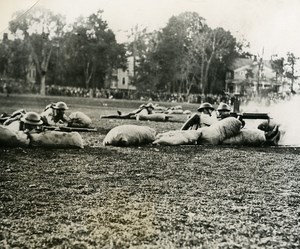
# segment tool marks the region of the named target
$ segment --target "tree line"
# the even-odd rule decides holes
[[[25,14],[17,12],[13,21],[9,22],[9,30],[14,35],[14,39],[3,39],[0,45],[0,74],[12,78],[25,80],[30,63],[36,67],[37,74],[36,79],[40,86],[40,93],[45,94],[46,85],[54,84],[58,85],[83,87],[87,89],[92,88],[107,88],[115,75],[114,70],[118,68],[127,69],[127,56],[134,56],[134,73],[130,81],[141,91],[156,91],[185,94],[196,93],[221,93],[224,89],[226,70],[235,58],[250,56],[244,50],[248,45],[238,41],[230,32],[219,27],[214,29],[208,26],[204,18],[195,12],[186,12],[171,17],[165,27],[158,31],[148,32],[146,28],[136,26],[132,28],[129,37],[129,42],[118,44],[114,33],[103,18],[103,11],[99,10],[86,18],[80,17],[72,24],[67,25],[65,17],[43,8],[39,7]],[[278,62],[275,66],[280,66]]]

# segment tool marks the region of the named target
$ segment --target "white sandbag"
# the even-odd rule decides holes
[[[4,147],[8,146],[11,147],[25,147],[29,145],[30,141],[27,135],[22,131],[14,131],[9,129],[8,127],[0,125],[0,146],[4,146]]]
[[[257,129],[242,129],[239,134],[230,138],[225,139],[223,142],[223,144],[234,145],[240,145],[255,146],[259,146],[266,142],[265,133],[264,131]]]
[[[6,127],[10,130],[14,132],[16,132],[20,131],[20,122],[21,121],[17,120],[11,123],[6,126],[4,127]]]
[[[69,115],[69,117],[71,120],[71,126],[74,127],[89,127],[91,125],[92,121],[87,115],[83,113],[78,111],[79,112],[74,112]]]
[[[127,146],[145,144],[153,142],[155,139],[156,132],[155,130],[151,128],[146,126],[130,125],[121,125],[116,127],[115,127],[109,131],[103,141],[103,145],[108,146],[106,145],[121,146]]]
[[[33,146],[42,147],[63,148],[83,148],[83,140],[81,136],[78,132],[68,132],[50,131],[46,131],[44,132],[33,134],[31,134],[31,143],[29,143]]]
[[[185,112],[181,109],[175,109],[173,110],[168,110],[164,112],[167,114],[182,114]]]
[[[151,114],[137,114],[136,116],[136,120],[140,120],[157,121],[167,121],[170,117],[168,115],[161,113],[155,113]]]
[[[173,130],[175,131],[170,131],[163,133],[158,134],[153,144],[160,145],[184,145],[197,144],[197,142],[202,133],[201,132],[200,130]]]
[[[182,113],[188,115],[192,114],[193,113],[189,110],[186,110]]]
[[[209,144],[216,145],[222,143],[222,141],[238,134],[241,128],[241,122],[237,119],[233,117],[229,117],[222,120],[216,122],[211,125],[212,126],[200,128],[202,135],[199,140],[200,145],[201,144]]]

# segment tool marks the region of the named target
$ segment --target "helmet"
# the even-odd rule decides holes
[[[40,125],[44,122],[41,119],[40,115],[35,112],[29,112],[25,114],[21,119],[21,121],[25,123],[26,124],[36,125]]]
[[[66,104],[65,102],[58,102],[52,106],[54,107],[52,108],[57,109],[65,110],[69,109]]]
[[[231,111],[231,110],[228,104],[224,103],[221,102],[218,107],[217,110],[220,111]]]
[[[204,103],[202,103],[197,110],[198,111],[200,112],[204,110],[202,109],[207,109],[214,110],[214,108],[210,103],[206,102]]]

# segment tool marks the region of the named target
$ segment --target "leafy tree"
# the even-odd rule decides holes
[[[201,91],[205,93],[214,92],[219,88],[224,86],[226,67],[238,54],[237,49],[238,44],[231,33],[221,28],[212,29],[206,24],[204,19],[194,12],[185,12],[179,15],[171,17],[167,25],[159,34],[157,48],[155,52],[155,57],[158,61],[160,73],[160,85],[162,89],[168,89],[169,91],[178,92],[184,91],[188,93],[196,86]]]
[[[271,66],[276,75],[275,78],[276,76],[275,80],[276,84],[278,83],[278,79],[283,77],[284,71],[284,58],[282,57],[274,60],[273,61],[273,56],[276,56],[277,55],[274,55],[272,56],[271,57]]]
[[[62,36],[64,32],[65,20],[63,16],[54,14],[49,10],[45,9],[41,7],[36,7],[25,14],[18,12],[15,13],[15,19],[9,23],[9,28],[11,32],[17,36],[21,36],[24,40],[30,50],[33,60],[35,63],[37,70],[41,83],[41,94],[45,96],[46,77],[49,63],[52,53],[54,43],[52,41],[56,38]]]
[[[197,73],[193,70],[197,69],[195,66],[195,57],[191,57],[190,45],[194,35],[194,33],[201,31],[204,25],[204,19],[194,12],[184,12],[178,16],[174,16],[169,19],[167,26],[163,29],[158,38],[158,45],[156,53],[156,57],[158,61],[161,72],[161,77],[160,81],[161,87],[173,92],[177,91],[181,92],[184,87],[186,91],[189,91],[194,83]]]
[[[155,58],[155,54],[157,47],[157,40],[158,32],[147,32],[147,28],[141,28],[137,25],[131,29],[131,34],[127,37],[132,41],[127,45],[128,55],[133,57],[134,71],[132,78],[132,84],[136,86],[138,90],[142,92],[151,91],[155,91],[158,84],[158,64]]]
[[[211,29],[207,26],[204,27],[203,32],[197,33],[193,40],[193,55],[198,57],[201,69],[200,75],[201,79],[199,83],[200,83],[200,87],[204,93],[212,92],[216,78],[214,78],[217,74],[218,70],[224,71],[224,65],[231,62],[231,60],[235,57],[236,53],[236,40],[229,31],[226,31],[222,28]],[[225,72],[223,72],[222,77],[225,77]]]
[[[14,40],[10,42],[10,50],[11,52],[9,62],[9,76],[14,78],[17,79],[24,79],[26,82],[26,77],[29,69],[30,63],[30,52],[27,47],[23,40],[17,39]]]
[[[286,64],[288,67],[286,71],[286,77],[290,79],[291,79],[291,91],[293,94],[294,90],[293,88],[294,82],[294,81],[299,77],[295,76],[295,68],[296,62],[299,58],[295,56],[292,52],[288,52],[287,55],[287,62]]]
[[[125,46],[116,42],[115,35],[108,27],[107,22],[102,19],[102,15],[103,11],[100,10],[96,13],[91,15],[86,19],[80,18],[74,23],[71,31],[66,34],[66,43],[65,58],[68,66],[67,70],[69,73],[68,78],[71,80],[75,80],[77,85],[79,85],[83,83],[85,88],[96,87],[103,87],[105,82],[112,74],[113,69],[125,65]]]
[[[7,76],[8,68],[8,63],[11,52],[10,47],[10,41],[6,38],[4,38],[2,42],[0,44],[0,74],[5,76],[6,74]]]

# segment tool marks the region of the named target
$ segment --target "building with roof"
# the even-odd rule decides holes
[[[127,69],[125,69],[119,68],[114,70],[112,79],[110,85],[110,89],[121,90],[136,90],[136,87],[134,86],[132,81],[134,76],[134,60],[133,56],[127,58]]]
[[[237,94],[241,95],[250,94],[256,94],[262,91],[268,92],[269,91],[273,91],[277,92],[282,84],[282,79],[277,76],[271,65],[271,61],[264,60],[260,60],[248,58],[237,58],[228,69],[226,76],[225,87],[225,91],[232,94]]]

